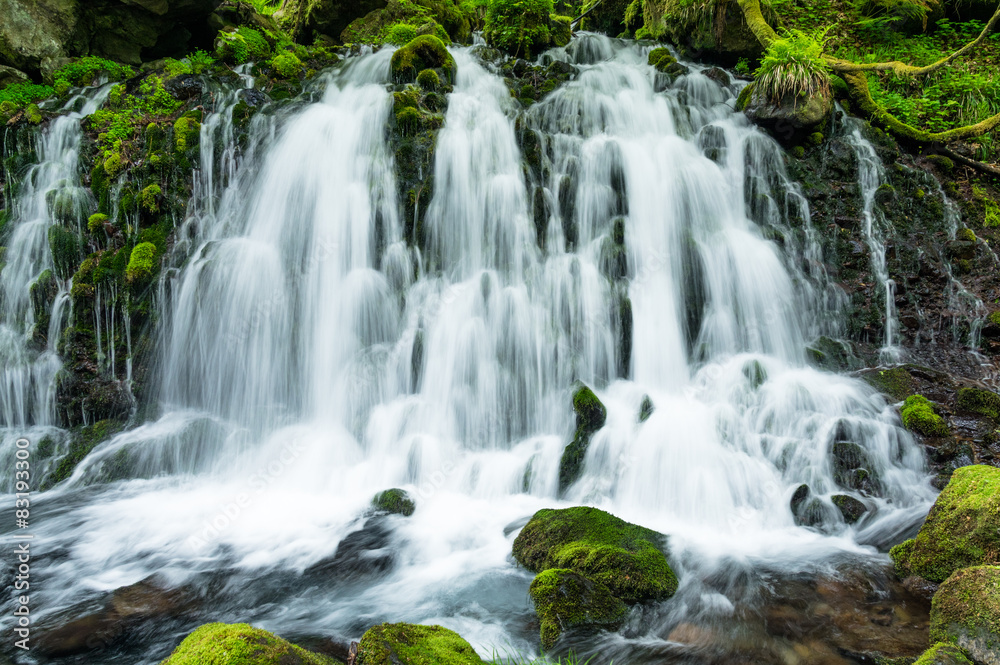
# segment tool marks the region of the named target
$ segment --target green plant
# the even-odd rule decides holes
[[[95,233],[102,229],[105,222],[109,220],[107,215],[100,213],[95,213],[88,218],[87,228],[91,233]]]
[[[746,58],[740,58],[734,68],[734,71],[738,74],[742,76],[748,76],[751,74],[751,70],[749,60]]]
[[[239,64],[243,64],[250,61],[262,61],[268,59],[271,54],[271,48],[264,36],[257,30],[245,26],[241,26],[235,30],[223,30],[218,33],[217,48],[217,56],[224,61]]]
[[[392,25],[386,30],[384,39],[386,43],[398,46],[403,46],[417,37],[417,31],[415,27],[407,23],[400,22]]]
[[[131,283],[144,281],[152,276],[155,267],[155,263],[157,256],[157,248],[152,242],[144,242],[135,246],[131,252],[128,264],[126,268],[126,279]]]
[[[769,102],[778,103],[787,96],[797,98],[818,95],[830,95],[831,83],[829,66],[822,56],[824,47],[825,33],[808,34],[799,30],[790,30],[782,37],[774,41],[766,50],[760,66],[755,73],[755,87]]]
[[[514,55],[529,57],[536,55],[550,43],[549,17],[553,9],[553,0],[489,0],[485,21],[484,34],[488,43],[493,46]]]
[[[285,51],[272,58],[270,62],[271,67],[277,75],[283,78],[294,78],[298,76],[303,66],[302,63],[293,52]]]
[[[93,85],[103,77],[110,81],[119,81],[135,76],[135,71],[131,67],[102,58],[94,56],[87,56],[63,66],[54,73],[54,87],[57,94],[63,94],[71,87],[76,87]]]
[[[6,105],[2,112],[6,115],[11,115],[21,108],[30,104],[52,96],[53,87],[26,82],[13,84],[0,89],[0,104]]]

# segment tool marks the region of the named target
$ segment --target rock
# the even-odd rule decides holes
[[[750,387],[754,390],[756,390],[767,381],[767,372],[763,365],[756,359],[747,362],[742,369],[743,376],[748,380]]]
[[[713,67],[703,71],[702,74],[715,82],[722,87],[727,87],[731,84],[732,80],[729,74],[723,69],[717,67]]]
[[[563,493],[578,479],[591,437],[596,432],[603,426],[606,419],[606,409],[591,389],[582,384],[573,395],[573,406],[576,413],[576,430],[573,439],[564,451],[560,462],[559,485],[559,492]]]
[[[549,569],[536,576],[529,589],[540,623],[541,645],[546,649],[552,648],[563,631],[585,627],[591,629],[600,628],[616,630],[628,612],[624,602],[613,595],[605,585],[569,569]]]
[[[544,509],[537,512],[516,538],[513,547],[514,558],[524,567],[537,573],[554,568],[573,570],[603,584],[616,596],[627,602],[665,599],[673,595],[677,588],[678,581],[666,558],[667,540],[662,534],[627,522],[596,508],[576,507],[560,510]]]
[[[865,373],[860,377],[880,392],[898,401],[904,400],[915,392],[916,382],[908,370],[902,366],[886,370],[874,370]]]
[[[318,35],[325,35],[335,38],[339,37],[352,21],[384,7],[388,4],[386,0],[291,0],[285,3],[281,11],[276,15],[289,31],[295,40],[300,43],[312,43]]]
[[[906,398],[901,410],[901,419],[904,426],[910,430],[926,436],[937,437],[949,436],[949,429],[941,417],[935,413],[932,403],[921,395],[913,395]]]
[[[394,80],[398,83],[414,82],[419,72],[429,69],[438,70],[441,78],[453,84],[456,68],[455,62],[442,40],[432,35],[423,35],[414,39],[394,53],[391,60],[391,68]]]
[[[382,512],[407,516],[412,515],[415,509],[415,504],[406,491],[394,488],[379,493],[372,499],[372,504],[375,509]]]
[[[831,97],[823,94],[817,94],[804,100],[788,94],[777,104],[770,102],[759,90],[752,89],[747,100],[745,112],[750,120],[764,129],[780,142],[787,146],[798,145],[828,119],[833,109],[833,101]]]
[[[973,465],[956,469],[950,481],[935,502],[912,545],[903,543],[892,550],[897,569],[914,574],[936,583],[944,582],[955,570],[997,561],[1000,554],[1000,469],[982,465]]]
[[[358,646],[357,665],[397,665],[403,663],[407,665],[486,665],[470,644],[453,631],[434,625],[395,624],[383,623],[369,629],[363,636]]]
[[[376,575],[388,571],[394,563],[394,557],[389,547],[392,531],[386,523],[385,515],[377,515],[367,521],[362,528],[346,535],[340,542],[334,555],[315,564],[306,570],[305,574],[346,581],[358,577]]]
[[[640,423],[645,422],[652,415],[655,410],[655,407],[649,395],[644,395],[640,407],[638,419]]]
[[[2,88],[12,84],[29,82],[31,77],[17,69],[8,66],[0,65],[0,88]]]
[[[307,651],[261,629],[245,624],[210,623],[200,627],[187,636],[168,658],[162,661],[160,665],[205,665],[209,663],[229,663],[243,665],[340,665],[334,658]]]
[[[957,397],[957,405],[961,410],[992,418],[995,422],[1000,422],[1000,395],[987,390],[971,387],[959,389]]]
[[[975,258],[977,243],[973,240],[955,240],[948,242],[945,246],[946,254],[951,258],[955,259],[968,260]]]
[[[850,343],[824,336],[820,336],[807,347],[807,356],[811,363],[820,368],[832,371],[839,371],[857,369],[863,365],[854,353]]]
[[[855,443],[847,441],[836,441],[831,448],[831,460],[835,482],[845,488],[868,492],[873,494],[879,492],[880,484],[878,476],[867,453],[862,447]]]
[[[566,16],[551,15],[549,23],[552,45],[559,47],[566,46],[570,41],[572,37],[572,26],[571,28],[572,17]]]
[[[932,642],[946,642],[956,644],[967,652],[975,662],[987,665],[1000,665],[1000,566],[979,566],[956,571],[943,583],[933,599],[931,611],[930,637]]]
[[[164,83],[164,88],[176,98],[182,100],[194,99],[201,96],[202,92],[202,84],[198,76],[187,74],[170,79]]]
[[[688,68],[677,61],[667,48],[658,48],[650,51],[648,58],[648,64],[653,67],[658,71],[667,75],[671,81],[689,72]]]
[[[847,524],[853,524],[859,520],[869,509],[866,505],[854,497],[847,495],[839,494],[831,497],[832,503],[838,508]]]
[[[0,63],[9,66],[37,74],[43,70],[52,71],[58,66],[56,61],[69,56],[69,42],[77,28],[79,8],[77,0],[0,0],[0,16],[5,17],[0,24]]]
[[[962,649],[953,645],[941,642],[933,646],[921,655],[914,665],[973,665]]]
[[[825,521],[827,508],[818,497],[810,498],[811,492],[808,485],[802,484],[795,491],[790,501],[790,507],[796,525],[808,527],[819,526]]]

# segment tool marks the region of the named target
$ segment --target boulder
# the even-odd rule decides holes
[[[581,385],[573,395],[573,407],[576,414],[576,430],[573,439],[564,451],[560,462],[559,483],[559,491],[563,494],[579,477],[583,463],[592,435],[604,425],[606,418],[606,410],[604,406],[589,387]]]
[[[964,649],[975,662],[987,665],[1000,665],[1000,566],[979,566],[956,571],[942,584],[932,600],[930,632],[931,641],[952,643]]]
[[[415,509],[415,503],[410,497],[408,493],[401,489],[393,488],[379,493],[372,499],[372,504],[376,511],[392,514],[397,514],[403,516],[408,516],[412,515]]]
[[[365,16],[371,12],[384,8],[387,4],[387,0],[288,0],[277,15],[298,43],[311,43],[317,36],[322,35],[337,38],[353,20]]]
[[[922,395],[912,395],[907,397],[901,409],[901,419],[904,426],[910,430],[926,436],[935,437],[947,436],[949,432],[948,427],[943,420],[934,410],[933,404]]]
[[[948,484],[936,500],[916,538],[893,548],[892,555],[898,571],[919,576],[935,583],[942,583],[955,571],[962,568],[996,562],[1000,556],[1000,469],[983,465],[970,465],[955,470]]]
[[[858,444],[847,441],[836,441],[832,444],[830,454],[834,480],[843,487],[870,493],[877,493],[881,487],[878,474],[867,452]]]
[[[934,645],[920,656],[913,665],[973,665],[963,650],[953,645],[942,642]]]
[[[798,145],[825,123],[831,114],[833,107],[832,96],[819,93],[805,99],[792,95],[787,95],[776,104],[768,100],[762,92],[752,87],[746,100],[744,111],[748,118],[786,146]]]
[[[187,636],[168,658],[162,661],[160,665],[205,665],[211,663],[238,663],[242,665],[340,665],[338,661],[330,657],[310,652],[264,630],[245,624],[210,623],[200,627]]]
[[[584,628],[617,630],[627,613],[627,608],[624,602],[613,595],[607,586],[569,569],[549,569],[536,576],[531,585],[530,592],[540,623],[541,645],[546,649],[552,648],[563,631]]]
[[[29,82],[30,78],[28,75],[15,68],[3,65],[0,65],[0,88],[2,88],[13,84]]]
[[[420,72],[427,70],[435,70],[439,75],[440,79],[453,83],[455,79],[456,67],[454,59],[448,51],[444,43],[438,38],[432,35],[423,35],[417,37],[396,51],[393,55],[391,61],[392,78],[398,83],[414,82]]]
[[[587,507],[575,507],[564,509],[544,509],[537,512],[514,540],[513,553],[516,560],[527,569],[537,573],[554,568],[574,570],[605,586],[617,597],[627,602],[667,599],[675,593],[679,582],[667,559],[667,538],[662,534],[625,521],[599,509]]]
[[[358,665],[396,665],[404,663],[408,665],[486,665],[470,644],[455,632],[436,625],[418,625],[402,623],[391,624],[385,623],[369,628],[359,643],[356,661]]]
[[[831,497],[831,501],[840,512],[847,524],[854,524],[868,511],[868,507],[861,501],[849,495],[838,494]]]

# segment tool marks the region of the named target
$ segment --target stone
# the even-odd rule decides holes
[[[956,571],[941,586],[932,600],[930,634],[931,642],[945,642],[955,644],[965,650],[975,662],[987,665],[1000,665],[1000,566],[977,566]]]

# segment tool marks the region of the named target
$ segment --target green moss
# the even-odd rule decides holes
[[[987,390],[976,388],[967,387],[959,390],[957,397],[957,404],[959,408],[963,410],[992,418],[995,421],[1000,422],[1000,395]]]
[[[418,37],[416,27],[408,23],[400,22],[392,25],[386,29],[384,39],[386,43],[398,46],[403,46]]]
[[[985,660],[984,656],[1000,654],[1000,566],[978,566],[957,571],[944,582],[933,597],[931,609],[930,637],[932,642],[945,642],[956,644],[970,652],[975,661]]]
[[[106,440],[122,429],[122,425],[116,421],[108,420],[102,420],[90,426],[84,427],[72,437],[68,452],[59,461],[55,469],[45,480],[41,488],[46,489],[68,478],[79,463],[100,443]]]
[[[822,144],[824,140],[824,135],[820,132],[813,132],[809,137],[808,141],[811,146],[818,146]]]
[[[533,601],[540,623],[541,645],[546,649],[552,648],[563,631],[583,626],[613,630],[620,626],[627,613],[627,606],[604,585],[572,570],[566,569],[549,569],[538,574],[532,582],[529,592]]]
[[[408,493],[401,489],[393,488],[379,493],[373,498],[372,503],[373,507],[377,510],[399,515],[408,516],[412,515],[415,509],[415,503],[410,497]]]
[[[965,228],[956,230],[956,239],[962,241],[971,242],[975,243],[977,240],[975,233],[971,229]]]
[[[741,111],[745,110],[747,107],[751,98],[753,91],[752,85],[747,85],[741,89],[736,102],[736,110]]]
[[[912,395],[905,400],[901,410],[901,417],[904,426],[912,431],[928,436],[947,436],[949,432],[948,428],[941,417],[934,412],[933,404],[921,395]]]
[[[418,625],[401,623],[393,624],[383,623],[369,629],[363,636],[359,644],[357,662],[362,665],[486,665],[468,642],[456,633],[440,626],[432,625]]]
[[[159,212],[159,200],[162,194],[162,190],[158,184],[151,184],[142,190],[139,197],[141,207],[146,211],[150,213],[155,213]]]
[[[103,165],[104,170],[107,176],[113,179],[119,175],[123,169],[124,165],[121,156],[116,153],[110,155],[104,160]]]
[[[302,70],[303,65],[300,59],[292,52],[286,51],[271,59],[270,64],[271,69],[279,76],[283,78],[297,78]]]
[[[80,259],[80,243],[76,234],[59,225],[49,227],[48,234],[48,239],[56,274],[62,279],[68,279],[75,271]]]
[[[573,407],[576,414],[576,430],[573,439],[564,451],[560,462],[559,491],[563,492],[578,479],[589,444],[591,436],[603,426],[606,418],[606,411],[604,406],[589,387],[582,385],[576,391],[573,396]]]
[[[904,579],[910,575],[909,561],[915,543],[915,539],[909,539],[892,547],[889,552],[889,555],[894,564],[894,569],[897,575],[900,579]]]
[[[403,135],[408,136],[412,136],[416,134],[421,130],[423,123],[423,114],[416,108],[407,107],[399,110],[395,116],[398,128]]]
[[[913,544],[908,563],[909,568],[914,574],[936,583],[942,582],[957,569],[997,561],[1000,556],[1000,469],[983,465],[971,465],[957,469],[931,509]]]
[[[913,665],[973,665],[963,650],[951,644],[943,643],[938,643],[923,653]]]
[[[30,123],[36,125],[41,123],[43,119],[39,107],[35,104],[30,104],[25,108],[24,115],[25,119]]]
[[[991,324],[996,326],[1000,326],[1000,309],[992,312],[988,315],[987,319]]]
[[[393,78],[398,82],[411,82],[415,80],[418,73],[426,69],[439,69],[443,71],[449,82],[453,82],[456,69],[455,61],[441,40],[433,35],[423,35],[414,39],[394,53],[391,60],[391,67]]]
[[[103,230],[103,224],[109,220],[107,215],[100,213],[95,213],[88,218],[87,228],[92,233],[96,233],[100,230]]]
[[[441,81],[439,76],[435,70],[431,69],[425,69],[418,74],[416,80],[417,84],[422,88],[429,91],[436,91],[441,85]]]
[[[188,636],[161,665],[335,665],[338,661],[329,657],[309,652],[261,629],[245,624],[210,623],[199,627]]]
[[[267,41],[259,31],[246,26],[240,26],[234,30],[228,29],[219,32],[216,41],[216,55],[219,59],[231,64],[241,64],[251,61],[265,61],[271,56],[271,48]]]
[[[551,34],[549,23],[553,8],[553,0],[489,0],[485,19],[484,36],[488,44],[493,47],[512,55],[530,59],[535,57],[551,44]]]
[[[554,568],[567,568],[585,575],[593,581],[602,583],[616,596],[627,602],[664,599],[673,595],[677,588],[677,579],[666,558],[667,541],[665,536],[649,529],[629,523],[599,509],[586,507],[577,507],[559,510],[544,509],[537,512],[514,541],[513,553],[519,563],[535,573]]]
[[[174,135],[175,151],[179,154],[183,154],[195,151],[199,146],[200,131],[201,127],[200,122],[196,119],[185,114],[176,120],[174,124]]]
[[[73,61],[58,69],[53,76],[57,88],[79,87],[95,85],[102,77],[110,81],[120,81],[134,76],[135,72],[132,68],[103,58],[92,56],[87,56]]]
[[[126,270],[126,277],[129,283],[135,283],[147,280],[152,276],[156,267],[157,249],[153,243],[148,242],[144,242],[135,246],[132,250]]]
[[[572,38],[572,17],[552,14],[550,17],[550,33],[551,41],[554,46],[561,47],[566,46]]]

